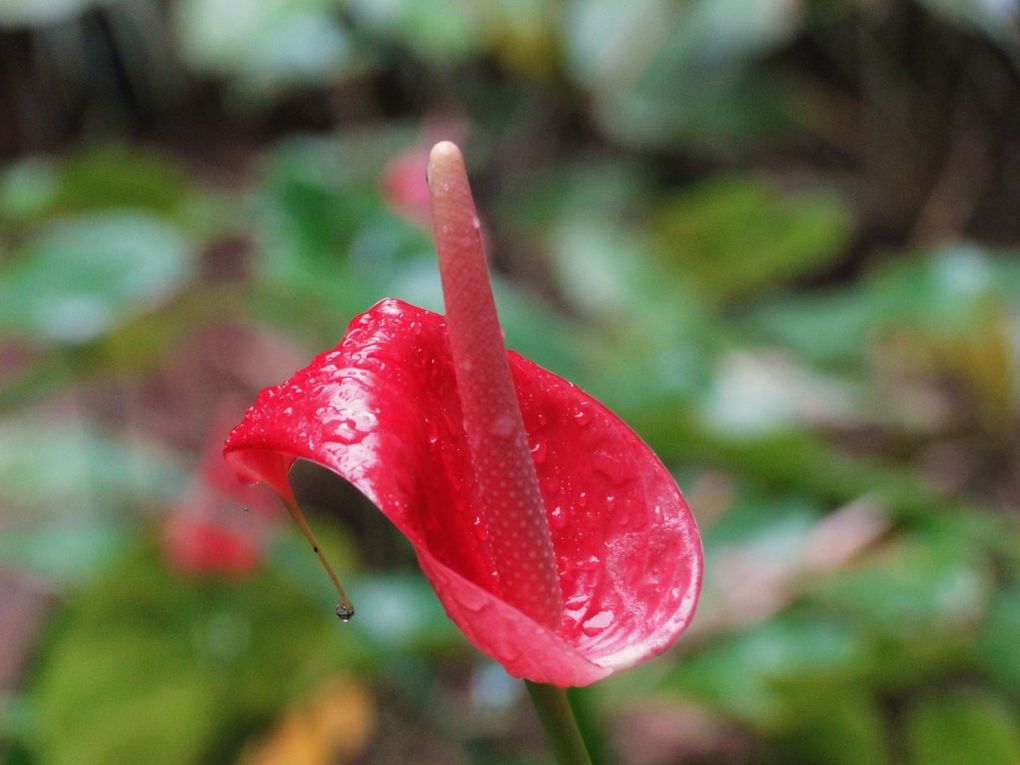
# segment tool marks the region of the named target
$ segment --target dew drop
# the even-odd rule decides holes
[[[355,612],[353,606],[348,607],[343,603],[341,602],[336,605],[336,615],[340,621],[346,623],[350,621],[354,615]]]
[[[544,463],[547,453],[546,445],[544,441],[537,441],[531,448],[532,459],[537,464]]]
[[[627,472],[623,464],[613,456],[603,451],[595,451],[591,457],[591,463],[597,472],[609,479],[614,485],[621,485],[627,482],[631,477]]]
[[[583,404],[574,411],[572,416],[577,424],[582,427],[587,426],[591,419],[591,415],[586,406]]]
[[[479,540],[485,542],[488,538],[488,531],[485,524],[482,521],[481,517],[476,517],[473,524],[474,533]]]
[[[550,524],[553,529],[557,530],[561,530],[566,527],[567,523],[566,516],[561,506],[556,506],[550,513]]]

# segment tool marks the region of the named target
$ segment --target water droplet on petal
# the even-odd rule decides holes
[[[572,416],[577,424],[582,427],[587,426],[591,419],[591,414],[587,407],[587,402],[583,402],[573,413]]]
[[[561,506],[556,506],[550,513],[550,525],[555,530],[561,530],[566,527],[567,523],[566,515]]]
[[[612,455],[600,450],[594,452],[591,456],[591,463],[597,472],[609,479],[613,484],[620,485],[629,481],[632,476],[629,475],[623,463]]]
[[[582,629],[583,633],[590,637],[597,635],[606,629],[611,624],[614,619],[613,611],[603,610],[583,622]]]
[[[540,464],[544,462],[546,457],[547,451],[545,441],[536,441],[531,447],[531,452],[533,460],[536,464]]]
[[[474,533],[479,540],[485,542],[488,538],[488,531],[485,525],[482,521],[481,517],[476,517],[473,524]]]

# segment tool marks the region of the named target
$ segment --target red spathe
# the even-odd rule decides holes
[[[551,531],[564,604],[560,627],[551,631],[505,602],[496,577],[475,497],[474,482],[444,317],[396,300],[385,300],[352,321],[342,342],[283,384],[263,391],[227,440],[224,453],[245,480],[264,480],[283,496],[291,496],[287,475],[296,458],[327,466],[356,486],[407,536],[446,611],[473,644],[518,677],[561,686],[585,685],[659,654],[674,642],[693,616],[701,584],[702,554],[696,524],[674,480],[648,446],[610,411],[579,388],[512,352],[507,353]]]

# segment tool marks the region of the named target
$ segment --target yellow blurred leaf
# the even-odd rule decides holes
[[[294,703],[285,711],[272,730],[262,739],[245,747],[239,760],[239,765],[331,765],[349,761],[364,748],[374,728],[375,714],[371,698],[359,683],[347,677],[334,677],[314,689],[312,693]]]

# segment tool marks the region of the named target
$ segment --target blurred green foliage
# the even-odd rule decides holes
[[[359,721],[363,762],[538,762],[545,752],[516,686],[466,645],[441,611],[404,544],[364,503],[317,474],[301,480],[326,544],[349,577],[359,617],[340,631],[331,616],[328,584],[297,537],[269,535],[259,569],[246,576],[188,575],[167,552],[167,519],[194,510],[234,520],[245,502],[210,478],[202,458],[226,433],[209,431],[222,403],[244,401],[338,339],[350,318],[385,296],[441,308],[429,232],[388,186],[395,158],[426,147],[444,118],[463,134],[494,254],[496,292],[509,344],[614,406],[674,469],[705,533],[707,576],[702,608],[688,635],[666,656],[574,695],[601,762],[1018,763],[1020,753],[1020,243],[1014,222],[1020,191],[988,157],[1017,157],[1019,135],[1004,104],[1020,93],[1016,2],[891,4],[714,0],[515,2],[282,0],[0,3],[0,45],[48,51],[34,77],[11,75],[39,96],[10,102],[17,147],[0,172],[0,610],[26,596],[47,614],[0,639],[0,758],[13,764],[262,762],[281,746],[295,763],[319,762],[293,741],[295,725],[338,761],[353,759],[313,718],[320,680],[340,674],[365,695],[381,733]],[[81,135],[35,152],[31,128],[49,118],[82,124]],[[81,91],[81,115],[65,111],[64,91]],[[337,701],[353,721],[356,693]]]

